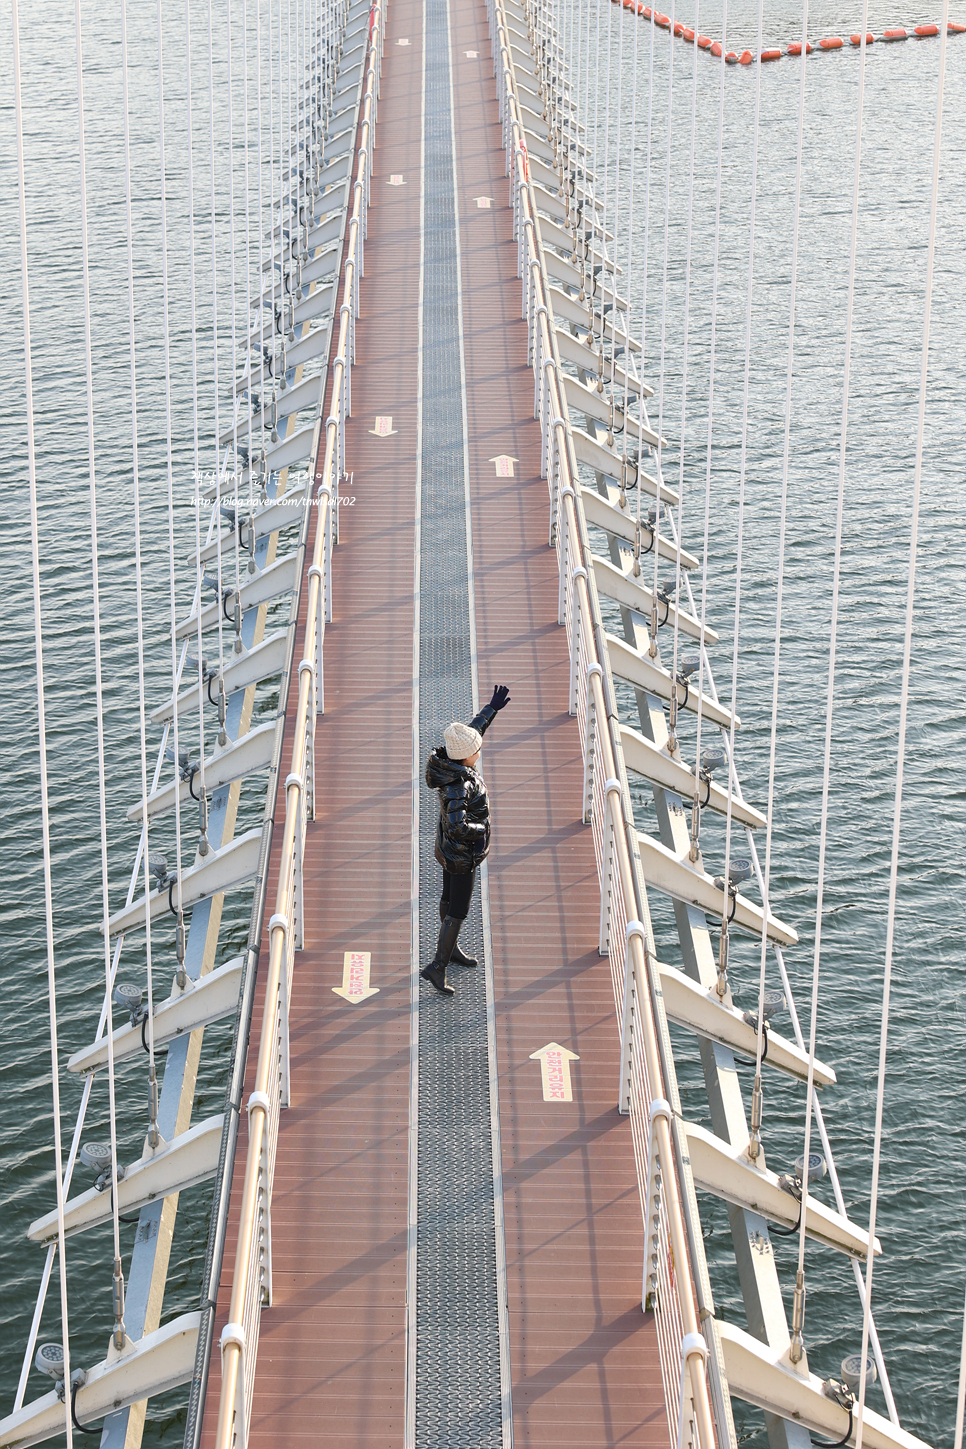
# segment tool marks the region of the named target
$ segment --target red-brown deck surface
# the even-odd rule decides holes
[[[460,0],[451,14],[480,697],[497,681],[510,684],[513,702],[488,738],[484,761],[495,825],[489,877],[505,1199],[514,1436],[516,1446],[667,1446],[668,1435],[653,1323],[640,1310],[642,1226],[628,1121],[617,1114],[618,1045],[608,967],[596,950],[599,903],[590,829],[579,822],[581,778],[577,724],[566,712],[568,665],[565,633],[556,623],[557,579],[529,368],[483,0]],[[333,569],[334,615],[325,640],[325,712],[317,742],[318,810],[306,844],[307,946],[298,958],[292,1008],[292,1105],[282,1116],[273,1207],[274,1304],[262,1316],[252,1423],[252,1439],[281,1445],[306,1440],[356,1449],[403,1449],[410,953],[411,733],[422,43],[423,9],[418,0],[393,0],[389,13],[347,452],[356,502],[345,506]],[[576,1052],[573,1103],[544,1104],[536,1051],[553,1040]],[[376,997],[355,1008],[333,996],[347,948],[370,950]],[[242,1125],[216,1334],[227,1317],[246,1140]],[[216,1350],[209,1387],[204,1442],[214,1439],[220,1384]],[[504,452],[519,460],[515,479],[497,479],[491,458]],[[392,415],[394,436],[378,440],[369,433],[377,414]],[[263,1001],[257,998],[248,1075],[250,1089]],[[492,197],[491,210],[476,208],[476,196]]]

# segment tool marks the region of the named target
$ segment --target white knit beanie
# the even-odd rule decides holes
[[[452,760],[460,761],[468,758],[481,749],[482,743],[482,735],[470,726],[460,722],[453,722],[444,730],[444,739],[448,757]]]

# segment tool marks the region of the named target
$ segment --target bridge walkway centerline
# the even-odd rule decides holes
[[[406,1304],[431,1240],[410,1231],[410,1148],[428,1122],[411,1120],[411,1076],[440,1045],[430,1026],[455,1005],[420,987],[418,1044],[411,1050],[413,971],[414,874],[424,939],[439,883],[424,858],[413,872],[413,843],[428,791],[414,775],[413,716],[420,628],[425,655],[434,519],[426,472],[427,338],[421,347],[420,258],[426,251],[425,126],[451,125],[452,175],[452,237],[442,239],[459,261],[465,428],[471,607],[480,702],[496,682],[509,684],[513,701],[487,734],[482,765],[491,799],[493,846],[479,897],[492,983],[488,1032],[459,1049],[478,1055],[481,1082],[493,1058],[499,1109],[499,1163],[489,1185],[495,1245],[505,1252],[505,1315],[499,1324],[495,1294],[479,1305],[498,1336],[515,1446],[667,1445],[668,1427],[653,1318],[640,1309],[642,1231],[629,1122],[616,1112],[619,1043],[608,960],[597,953],[599,897],[591,829],[580,822],[582,771],[577,723],[567,712],[569,661],[565,631],[556,622],[558,586],[527,351],[485,5],[392,0],[387,29],[346,454],[353,479],[344,494],[332,567],[333,614],[325,634],[325,706],[316,741],[317,806],[304,846],[305,946],[297,957],[290,1015],[291,1105],[281,1116],[272,1208],[272,1305],[262,1313],[250,1434],[251,1442],[368,1446],[511,1442],[492,1372],[481,1379],[463,1340],[466,1313],[433,1323],[439,1338],[428,1365],[419,1358],[420,1302]],[[541,1049],[555,1043],[571,1051],[571,1101],[544,1101]],[[355,1005],[339,997],[345,952],[369,952],[373,995]],[[241,1123],[224,1264],[233,1263],[247,1132]],[[212,1364],[202,1443],[213,1442],[221,1375]],[[229,1270],[220,1285],[214,1342],[228,1317]],[[455,967],[450,978],[465,1001],[483,986]],[[259,995],[247,1059],[251,1078],[258,1050]],[[440,1429],[426,1416],[451,1397],[451,1415]],[[513,459],[513,476],[500,476],[499,456]],[[426,271],[423,290],[450,284]],[[456,1280],[458,1264],[434,1265]]]

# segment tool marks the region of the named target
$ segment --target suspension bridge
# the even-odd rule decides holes
[[[815,1013],[797,1010],[783,955],[799,937],[770,881],[775,742],[767,802],[742,792],[736,679],[716,681],[700,525],[683,535],[683,483],[661,467],[670,417],[648,415],[654,382],[628,301],[620,217],[586,127],[591,12],[565,0],[309,0],[243,15],[266,59],[244,87],[269,88],[270,133],[244,142],[267,151],[271,182],[243,239],[231,232],[232,276],[244,322],[215,382],[214,436],[194,434],[193,537],[188,560],[177,554],[171,407],[166,428],[171,570],[170,675],[139,674],[141,781],[133,781],[128,819],[141,836],[126,884],[108,877],[108,807],[101,791],[103,1004],[88,1044],[65,1060],[58,1050],[57,965],[47,841],[47,948],[55,1134],[54,1190],[29,1227],[41,1275],[13,1410],[0,1423],[0,1447],[98,1432],[103,1446],[138,1446],[154,1397],[186,1391],[184,1445],[502,1446],[735,1445],[734,1398],[762,1409],[772,1449],[807,1449],[811,1442],[922,1449],[900,1421],[871,1305],[876,1223],[852,1218],[820,1104],[837,1075],[817,1051]],[[469,719],[499,680],[512,690],[483,751],[496,842],[461,939],[481,965],[451,968],[452,1000],[419,979],[437,938],[436,796],[423,785],[423,765],[451,719]],[[808,1363],[805,1241],[838,1253],[853,1271],[864,1330],[843,1365]],[[70,1240],[98,1233],[113,1264],[113,1312],[99,1361],[70,1351]],[[13,5],[43,824],[48,832],[43,652],[18,14]],[[210,1186],[210,1227],[196,1309],[170,1316],[163,1307],[181,1192]],[[747,1326],[718,1315],[697,1194],[725,1202]],[[799,1162],[767,1161],[763,1101],[776,1075],[796,1085],[806,1130]],[[193,1104],[206,1027],[234,1024],[223,1112],[194,1121]],[[120,1161],[118,1072],[146,1060],[149,1107],[141,1156]],[[683,1110],[670,1023],[699,1043],[711,1127]],[[729,952],[735,935],[760,944],[754,1009],[734,1004]],[[131,153],[126,136],[131,417],[137,438]],[[101,671],[94,424],[90,405],[91,591]],[[252,906],[243,950],[222,940],[223,903],[239,894]],[[659,960],[650,901],[672,901],[678,958]],[[800,1245],[789,1314],[772,1244],[777,1232]],[[236,829],[243,781],[264,782],[260,819]],[[60,1097],[69,1081],[81,1087],[73,1136],[60,1139]],[[160,106],[161,182],[182,156]],[[110,1141],[94,1142],[84,1124],[92,1101],[105,1101]],[[206,306],[191,235],[191,337]],[[752,1101],[742,1099],[735,1056],[754,1062]],[[655,813],[643,829],[634,796],[646,787]],[[82,163],[84,66],[77,28]],[[167,375],[168,255],[162,230]],[[944,74],[949,5],[938,36]],[[85,193],[83,276],[90,287]],[[96,721],[104,765],[101,674]],[[207,384],[195,349],[194,394]]]

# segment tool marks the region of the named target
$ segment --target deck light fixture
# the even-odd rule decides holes
[[[168,882],[168,864],[167,859],[162,853],[152,852],[149,856],[148,864],[149,872],[154,878],[156,889],[161,890]]]
[[[64,1354],[62,1345],[58,1343],[46,1343],[40,1345],[35,1356],[35,1367],[38,1371],[52,1379],[58,1382],[58,1396],[63,1397]]]
[[[79,1154],[81,1163],[97,1174],[94,1185],[96,1192],[102,1192],[110,1187],[113,1156],[110,1144],[90,1142],[82,1145]],[[118,1164],[116,1171],[118,1180],[124,1178],[124,1167]]]
[[[115,1002],[130,1013],[131,1026],[135,1025],[140,1021],[142,1012],[143,990],[137,984],[122,982],[115,984],[112,995]]]

